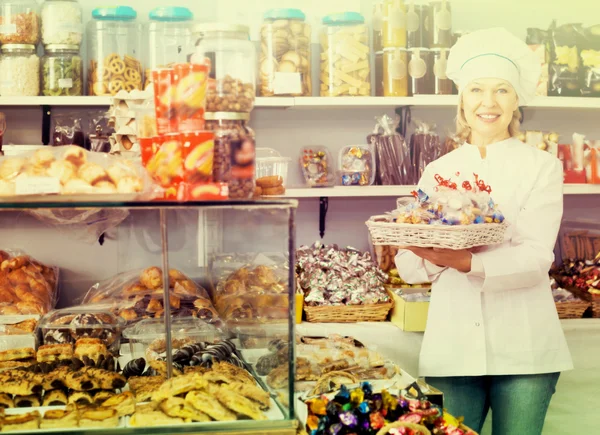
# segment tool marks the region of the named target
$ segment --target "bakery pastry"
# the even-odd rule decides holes
[[[256,385],[256,381],[252,375],[248,371],[241,367],[239,367],[224,361],[220,361],[214,363],[212,367],[213,371],[217,371],[225,373],[234,378],[239,382],[248,383],[252,385]]]
[[[28,396],[34,394],[39,394],[43,391],[42,384],[42,380],[32,375],[29,380],[26,372],[22,375],[17,371],[12,370],[1,373],[0,380],[0,393],[4,393],[12,395]],[[9,376],[2,376],[9,372]]]
[[[129,387],[135,396],[136,402],[137,403],[145,402],[151,399],[154,392],[158,390],[165,380],[164,376],[138,376],[136,377],[130,377],[128,380]]]
[[[155,370],[159,375],[166,377],[167,375],[167,365],[166,361],[152,360],[151,360],[149,364],[151,368]],[[176,368],[172,366],[172,375],[173,377],[177,377],[182,375],[182,372]]]
[[[213,419],[219,421],[227,421],[236,420],[236,415],[225,407],[214,397],[205,391],[191,391],[185,396],[185,401],[191,405],[194,408],[208,415]]]
[[[87,161],[87,157],[84,149],[78,146],[68,146],[65,151],[63,155],[63,159],[68,161],[72,163],[76,166],[80,166]]]
[[[188,374],[174,377],[164,382],[152,396],[152,400],[157,402],[195,390],[205,388],[207,383],[203,376],[195,373]]]
[[[50,410],[45,412],[40,424],[40,429],[62,429],[78,427],[78,410],[72,406],[62,410]]]
[[[43,345],[38,348],[37,355],[37,362],[52,362],[62,360],[70,360],[73,356],[73,349],[71,345],[66,343],[64,344],[57,344]]]
[[[83,180],[89,184],[93,185],[101,181],[108,181],[108,175],[102,166],[89,162],[88,162],[83,164],[79,167],[77,175]]]
[[[87,375],[98,386],[97,388],[104,390],[108,390],[121,389],[126,385],[127,381],[124,376],[115,372],[110,371],[103,369],[91,367],[84,367],[78,371],[80,371]]]
[[[63,391],[58,389],[56,390],[46,391],[43,398],[42,406],[62,406],[67,405],[68,401],[67,398],[67,394]]]
[[[100,381],[88,373],[83,369],[75,371],[69,372],[64,379],[64,385],[68,388],[72,390],[79,391],[87,391],[96,389],[100,389]]]
[[[96,392],[93,394],[93,401],[95,405],[100,405],[107,400],[108,400],[116,395],[116,393],[112,391],[105,390],[101,390]]]
[[[261,388],[257,386],[246,383],[238,382],[233,382],[226,384],[222,384],[221,387],[231,391],[233,391],[259,404],[262,410],[266,410],[270,408],[271,404],[271,399],[269,393],[265,391]]]
[[[184,420],[180,418],[169,417],[160,410],[154,410],[150,411],[140,412],[136,409],[136,413],[131,417],[129,421],[129,425],[133,427],[167,426],[170,426],[176,424],[183,424]]]
[[[14,404],[16,408],[21,408],[40,407],[40,399],[38,395],[32,394],[34,395],[22,396],[14,396]]]
[[[8,331],[9,335],[19,335],[25,333],[33,333],[37,325],[37,321],[35,318],[31,318],[11,325],[7,325],[10,327]]]
[[[39,429],[40,426],[41,414],[37,411],[27,413],[14,415],[6,415],[2,420],[2,427],[1,432],[26,431]]]
[[[105,344],[101,340],[97,339],[87,338],[77,340],[75,345],[74,356],[82,360],[86,357],[97,363],[100,357],[108,358],[110,354]]]
[[[0,408],[3,409],[10,408],[14,408],[14,404],[13,400],[11,396],[5,393],[0,393]]]
[[[62,389],[66,387],[66,376],[74,371],[68,366],[61,366],[56,368],[49,373],[43,376],[43,390],[48,391],[58,389]]]
[[[0,361],[16,361],[30,359],[35,359],[35,350],[32,348],[20,348],[18,349],[12,349],[0,352]]]
[[[133,393],[128,391],[113,396],[100,404],[102,407],[116,409],[120,417],[130,415],[135,412],[135,401]]]
[[[162,288],[163,283],[162,278],[162,270],[159,268],[154,266],[146,269],[141,273],[140,278],[140,283],[148,289],[152,290]]]
[[[93,396],[89,392],[81,391],[72,391],[69,395],[68,400],[68,404],[74,404],[79,406],[84,405],[91,405],[94,403]]]
[[[36,362],[32,359],[25,359],[27,360],[13,361],[4,361],[0,362],[0,371],[4,371],[13,369],[22,368],[28,367],[34,364]]]
[[[218,386],[210,383],[208,391],[212,396],[217,398],[217,400],[229,409],[232,410],[238,414],[244,415],[253,419],[254,420],[266,420],[266,417],[259,407],[257,403],[250,400],[234,391],[227,389],[226,387]]]
[[[79,427],[84,428],[111,428],[119,426],[119,418],[117,410],[106,408],[98,408],[96,409],[87,409],[80,412],[79,421]]]
[[[159,408],[167,415],[171,417],[177,417],[198,422],[208,422],[212,420],[209,416],[193,407],[181,397],[172,397],[171,398],[164,400],[160,403]]]

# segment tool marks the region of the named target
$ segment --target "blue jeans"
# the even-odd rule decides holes
[[[492,409],[492,435],[541,435],[547,410],[558,380],[560,373],[550,373],[548,374],[477,376],[445,377],[427,377],[426,382],[444,392],[444,406],[453,416],[464,416],[464,423],[476,432],[480,433],[489,410]]]

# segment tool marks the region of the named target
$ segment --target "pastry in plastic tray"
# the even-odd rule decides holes
[[[93,194],[134,194],[140,197],[152,197],[152,184],[142,166],[124,158],[103,153],[88,152],[79,146],[68,146],[40,148],[36,151],[12,157],[0,157],[0,197],[9,197],[17,195]]]
[[[163,285],[162,269],[158,267],[151,267],[140,271],[134,271],[120,274],[106,281],[94,285],[85,296],[83,303],[102,306],[119,316],[129,324],[148,318],[162,318],[164,314]],[[171,290],[169,298],[172,316],[183,317],[194,316],[208,323],[219,325],[220,320],[210,301],[206,290],[197,284],[180,271],[176,269],[169,269],[169,286]]]
[[[122,331],[125,325],[124,321],[108,311],[103,310],[79,307],[57,310],[49,313],[41,319],[38,325],[40,344],[66,344],[70,343],[76,345],[75,356],[77,356],[77,346],[96,345],[96,338],[105,349],[110,350],[113,354],[118,355]],[[103,353],[100,349],[98,355]]]
[[[216,309],[225,321],[244,322],[269,322],[287,319],[289,314],[289,303],[287,270],[282,270],[277,268],[261,265],[256,266],[242,267],[217,284],[214,299]]]
[[[43,314],[47,312],[57,303],[58,268],[47,266],[20,252],[6,251],[0,251],[0,314],[5,315],[36,314]]]

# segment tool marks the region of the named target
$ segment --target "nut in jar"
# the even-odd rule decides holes
[[[260,94],[264,96],[284,95],[301,96],[310,96],[312,92],[310,59],[311,55],[310,45],[311,31],[310,25],[305,22],[305,15],[299,9],[276,9],[268,11],[265,15],[265,22],[261,29],[261,53],[259,66],[260,78]]]
[[[88,94],[97,96],[112,95],[116,95],[119,91],[124,90],[128,92],[135,90],[141,90],[143,85],[142,76],[142,69],[140,61],[132,56],[126,55],[122,57],[116,53],[112,53],[107,56],[100,62],[93,60],[90,61],[88,76]]]
[[[255,88],[253,83],[245,83],[238,79],[236,79],[229,75],[227,75],[220,80],[209,80],[206,104],[206,108],[207,112],[250,112],[253,107],[255,95]]]
[[[370,66],[369,62],[370,52],[367,28],[364,24],[364,17],[357,13],[345,13],[326,16],[323,20],[324,30],[321,36],[321,73],[320,78],[321,96],[369,96],[371,91],[370,82]]]

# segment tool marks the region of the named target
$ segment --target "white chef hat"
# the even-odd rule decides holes
[[[519,105],[524,106],[534,98],[541,71],[541,65],[539,60],[528,46],[521,40],[503,28],[492,28],[472,32],[460,38],[450,51],[447,63],[447,76],[454,81],[461,92],[468,83],[479,78],[497,78],[505,80],[513,86],[519,98]]]

